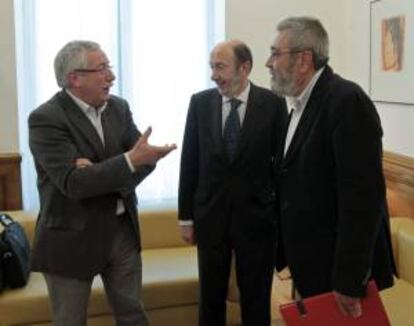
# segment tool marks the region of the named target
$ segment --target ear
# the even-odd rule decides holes
[[[300,53],[301,54],[300,59],[300,69],[302,72],[306,72],[314,69],[313,58],[313,52],[309,50],[307,50]]]
[[[240,72],[242,73],[246,76],[248,76],[250,73],[252,66],[251,67],[251,62],[247,61],[243,63],[242,63],[239,68]]]
[[[70,86],[76,88],[80,86],[80,84],[81,80],[79,75],[75,72],[70,72],[67,76],[68,81]]]

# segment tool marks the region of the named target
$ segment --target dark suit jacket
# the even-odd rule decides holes
[[[188,112],[182,151],[179,191],[179,220],[194,220],[197,242],[201,244],[215,244],[221,242],[229,230],[242,241],[252,241],[257,237],[274,232],[275,222],[275,195],[272,165],[277,144],[280,139],[278,132],[286,116],[281,100],[269,91],[251,84],[244,122],[242,126],[240,143],[232,163],[228,160],[224,147],[222,133],[222,98],[217,89],[209,89],[192,96]]]
[[[123,154],[133,146],[140,134],[133,122],[127,101],[114,96],[110,98],[102,117],[105,141],[103,145],[95,129],[83,112],[65,92],[61,91],[48,101],[32,112],[29,118],[29,141],[38,176],[38,187],[40,199],[40,210],[33,247],[32,262],[33,270],[77,278],[86,279],[100,272],[107,262],[114,234],[117,200],[121,198],[137,232],[137,243],[139,243],[139,232],[137,220],[137,201],[134,190],[138,183],[151,171],[151,167],[144,167],[135,173],[131,173]],[[94,165],[77,170],[75,160],[80,157],[89,159]]]
[[[379,117],[373,104],[359,86],[334,74],[330,67],[326,67],[315,86],[300,121],[287,153],[278,168],[281,238],[279,243],[286,257],[278,256],[279,269],[287,262],[298,290],[304,297],[334,289],[342,293],[354,296],[361,296],[364,292],[364,285],[368,277],[374,277],[380,289],[392,285],[393,260],[390,244],[389,225],[385,194],[385,186],[382,169],[382,131]]]

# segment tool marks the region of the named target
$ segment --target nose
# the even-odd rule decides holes
[[[211,78],[210,76],[211,80],[216,81],[217,79],[217,73],[214,68],[213,70],[212,68],[211,74]]]
[[[116,77],[113,71],[112,70],[108,70],[107,75],[107,79],[110,81],[112,81],[116,79]]]
[[[274,68],[273,67],[273,61],[271,56],[270,55],[265,63],[265,66],[270,69]]]

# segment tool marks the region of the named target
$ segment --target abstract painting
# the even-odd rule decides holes
[[[376,0],[370,2],[370,93],[373,100],[377,101],[401,103],[414,103],[414,93],[413,89],[414,81],[414,41],[413,37],[414,21],[414,4],[412,0]]]

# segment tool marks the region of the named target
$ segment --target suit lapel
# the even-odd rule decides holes
[[[327,66],[317,82],[308,101],[295,132],[289,147],[284,158],[283,163],[286,164],[292,159],[299,150],[309,131],[311,126],[312,126],[319,111],[321,100],[325,93],[325,90],[328,80],[332,74],[332,70]]]
[[[255,132],[256,120],[261,117],[260,111],[260,107],[262,103],[260,99],[257,95],[257,91],[256,86],[251,83],[244,120],[242,125],[239,143],[232,163],[236,162],[248,143],[251,133]],[[213,98],[212,105],[213,133],[214,143],[218,145],[220,154],[229,164],[230,162],[225,149],[222,126],[222,97],[217,90]]]
[[[260,108],[262,104],[260,99],[257,95],[257,91],[256,86],[251,83],[251,86],[247,103],[246,111],[241,131],[239,143],[232,164],[237,161],[239,157],[248,143],[251,133],[255,132],[256,120],[261,117]],[[219,149],[220,156],[230,163],[225,148],[223,136],[222,105],[222,97],[218,91],[213,94],[211,105],[212,119],[211,123],[212,127],[213,143],[217,145]]]
[[[102,126],[104,134],[105,146],[105,152],[108,157],[116,155],[119,148],[119,141],[121,137],[121,131],[118,129],[121,127],[119,123],[116,123],[116,107],[114,107],[111,101],[108,101],[108,105],[102,114]],[[111,126],[110,128],[107,126]]]
[[[105,158],[105,150],[101,140],[95,128],[86,116],[82,111],[76,104],[63,90],[60,94],[61,105],[72,125],[77,129],[79,134],[82,135],[86,142],[90,144],[91,146],[96,152],[99,158],[101,159]]]
[[[219,149],[220,156],[224,156],[227,160],[227,155],[226,155],[223,137],[222,123],[222,97],[218,91],[219,90],[215,90],[212,97],[211,107],[210,108],[212,113],[211,116],[211,120],[212,132],[213,142]]]

